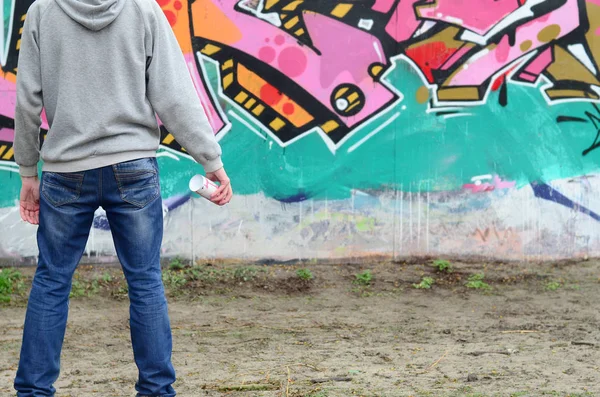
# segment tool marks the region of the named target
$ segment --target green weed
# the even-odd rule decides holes
[[[70,290],[69,298],[76,298],[85,296],[85,287],[84,283],[83,283],[78,280],[73,280],[72,285],[71,292]]]
[[[18,271],[14,269],[5,268],[0,270],[0,303],[7,303],[11,302],[12,295],[16,294],[20,294],[24,288],[24,283],[22,274]]]
[[[297,277],[301,278],[300,279],[305,281],[312,280],[314,277],[312,273],[309,269],[298,269],[296,272]]]
[[[545,286],[545,289],[548,291],[554,291],[558,290],[561,286],[561,284],[555,281],[550,281],[552,282],[548,282]]]
[[[445,260],[438,259],[433,262],[434,267],[435,267],[438,272],[444,272],[449,273],[453,271],[453,269],[452,265],[449,261]]]
[[[373,280],[373,276],[371,270],[365,270],[364,272],[356,274],[355,277],[354,283],[359,285],[366,286],[370,286]]]
[[[185,285],[187,281],[183,273],[177,271],[167,270],[162,273],[162,279],[165,286],[166,287],[172,290],[177,290]]]
[[[413,287],[417,289],[430,289],[434,283],[435,281],[433,278],[429,277],[423,277],[420,283],[416,284],[413,284]]]
[[[480,290],[490,290],[491,288],[492,287],[488,284],[484,282],[485,275],[482,273],[477,273],[479,274],[475,274],[471,275],[468,279],[468,282],[465,284],[467,288],[475,289]]]
[[[172,259],[169,264],[168,269],[171,270],[177,271],[178,270],[183,270],[185,267],[185,265],[183,261],[179,257],[175,257],[177,258]]]

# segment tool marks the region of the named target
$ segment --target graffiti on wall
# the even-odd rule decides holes
[[[281,141],[285,143],[316,127],[337,144],[352,130],[394,104],[401,96],[384,76],[394,66],[393,59],[403,56],[419,72],[424,84],[417,93],[417,101],[431,101],[432,106],[483,104],[489,90],[502,89],[501,102],[507,102],[507,83],[536,85],[541,78],[546,82],[543,91],[549,102],[574,99],[599,100],[600,83],[596,61],[600,51],[600,41],[594,39],[600,24],[600,4],[595,1],[566,0],[562,1],[532,0],[469,1],[457,0],[418,1],[368,0],[351,2],[306,0],[194,0],[190,5],[192,44],[199,56],[209,57],[219,63],[222,92]]]
[[[600,99],[600,77],[597,62],[600,56],[600,0],[591,0],[233,0],[156,0],[163,10],[176,35],[210,122],[224,149],[225,160],[241,194],[263,193],[285,203],[313,198],[345,198],[353,191],[390,188],[411,191],[465,190],[473,193],[489,194],[526,186],[541,189],[529,183],[582,175],[597,170],[596,148],[600,146],[600,113],[595,102]],[[0,178],[6,193],[0,192],[0,206],[12,205],[18,186],[13,154],[15,86],[21,29],[31,1],[3,0],[0,59],[2,70],[0,81]],[[197,169],[172,134],[161,126],[160,162],[163,173],[163,195],[177,198],[185,192],[186,181]],[[42,138],[49,128],[43,116]]]

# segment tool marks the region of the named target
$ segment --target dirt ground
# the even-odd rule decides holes
[[[169,272],[167,279],[174,342],[173,360],[179,376],[175,388],[180,396],[309,396],[314,397],[389,396],[600,396],[600,261],[549,263],[453,263],[453,273],[438,273],[427,260],[395,263],[341,264],[264,265],[258,275],[238,271],[233,279],[221,283],[196,275],[195,282],[183,281],[183,270]],[[114,396],[133,396],[136,371],[129,343],[128,306],[123,286],[117,287],[119,268],[85,268],[78,270],[78,296],[73,298],[62,359],[62,372],[57,384],[57,397]],[[0,308],[0,396],[11,396],[13,375],[16,369],[25,310],[23,298]],[[465,287],[470,275],[483,272],[491,290]],[[311,283],[303,282],[295,275],[298,268],[309,268],[315,277]],[[370,269],[374,279],[361,285],[353,283],[357,273]],[[425,275],[436,280],[430,289],[413,288]],[[230,264],[211,264],[212,268],[225,269]],[[91,280],[96,280],[94,287],[81,287]],[[32,269],[21,269],[30,278]]]

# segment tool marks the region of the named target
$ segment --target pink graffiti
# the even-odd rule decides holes
[[[497,0],[493,1],[475,0],[440,0],[435,3],[419,6],[417,12],[420,18],[441,21],[451,24],[456,24],[479,34],[485,34],[502,19],[513,12],[518,9],[521,5],[519,0]]]
[[[287,76],[309,93],[317,101],[332,112],[337,113],[331,102],[332,91],[341,84],[352,84],[358,87],[364,94],[366,101],[360,112],[349,117],[339,116],[347,126],[354,126],[383,109],[395,96],[386,86],[374,80],[368,73],[369,65],[376,63],[384,65],[388,64],[379,39],[368,32],[348,25],[336,19],[317,13],[303,13],[303,19],[307,32],[313,43],[315,50],[300,43],[297,38],[264,20],[234,9],[239,0],[206,0],[213,2],[241,33],[238,40],[222,44],[260,60]],[[275,45],[265,45],[265,38],[273,41]],[[219,41],[211,31],[211,37],[204,38]],[[383,2],[379,5],[383,8]]]
[[[514,43],[532,42],[525,52],[519,45],[511,45],[508,34],[504,36],[498,44],[491,49],[487,48],[482,50],[467,61],[468,68],[459,69],[458,73],[452,77],[449,86],[479,86],[483,84],[500,69],[521,57],[527,52],[548,44],[538,39],[539,33],[545,26],[554,25],[560,27],[560,32],[552,39],[559,39],[574,31],[579,25],[579,13],[578,0],[568,0],[563,6],[555,10],[517,28],[514,34]]]
[[[499,176],[494,176],[492,183],[486,182],[482,182],[483,179],[489,179],[489,177],[484,177],[474,178],[475,182],[471,184],[464,184],[463,188],[467,190],[471,190],[472,193],[476,193],[489,192],[498,189],[502,190],[507,189],[511,189],[516,185],[516,181],[503,181]]]

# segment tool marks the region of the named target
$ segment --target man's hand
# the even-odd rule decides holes
[[[39,179],[36,177],[22,177],[22,186],[20,194],[20,212],[22,220],[34,225],[39,225],[39,209],[40,207],[39,202],[40,198],[39,185]]]
[[[230,202],[233,194],[231,186],[230,180],[227,175],[224,168],[222,168],[214,172],[207,173],[206,176],[211,181],[220,183],[218,190],[214,193],[212,195],[210,200],[214,203],[222,206]]]

